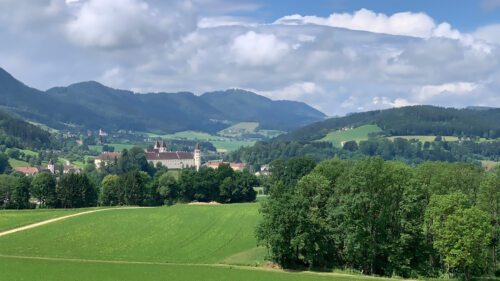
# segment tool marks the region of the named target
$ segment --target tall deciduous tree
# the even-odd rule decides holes
[[[45,207],[52,208],[57,206],[56,185],[56,181],[55,177],[51,174],[47,173],[40,173],[35,175],[32,181],[31,186],[31,193],[33,197],[37,198],[40,204],[40,207]]]

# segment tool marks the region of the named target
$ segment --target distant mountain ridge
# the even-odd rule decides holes
[[[462,109],[437,107],[437,106],[420,105],[398,108],[394,108],[383,110],[378,110],[352,114],[342,117],[336,117],[311,124],[290,133],[277,137],[281,140],[292,141],[311,141],[321,139],[333,130],[338,130],[345,127],[357,127],[362,125],[373,124],[379,126],[383,131],[385,135],[392,136],[417,135],[435,135],[472,136],[490,138],[500,138],[500,108],[475,107]]]
[[[198,96],[188,92],[170,93],[156,93],[138,94],[126,90],[114,89],[93,81],[83,82],[70,85],[66,87],[54,87],[44,92],[30,87],[17,80],[0,67],[0,107],[26,118],[60,129],[75,125],[90,129],[104,128],[108,130],[123,129],[141,131],[155,131],[168,133],[187,130],[195,130],[213,133],[229,126],[228,124],[246,121],[251,122],[259,122],[261,128],[289,131],[311,123],[322,120],[326,117],[323,113],[301,102],[287,101],[275,101],[248,91],[235,89],[208,93]]]

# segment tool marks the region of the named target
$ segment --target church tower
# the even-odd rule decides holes
[[[55,166],[52,160],[52,159],[48,162],[48,166],[47,167],[49,171],[53,174],[55,174]]]
[[[200,171],[199,170],[201,166],[201,152],[199,143],[197,143],[195,147],[194,154],[194,161],[196,169],[196,171]]]
[[[161,146],[159,148],[159,153],[163,153],[167,152],[167,147],[165,141],[162,141]]]

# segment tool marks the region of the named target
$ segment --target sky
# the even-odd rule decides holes
[[[56,86],[66,86],[77,82],[95,80],[111,87],[130,90],[138,93],[191,91],[196,94],[232,88],[249,90],[275,100],[285,99],[305,102],[331,116],[342,115],[353,112],[421,104],[427,104],[451,107],[482,106],[500,107],[500,0],[302,0],[188,0],[184,1],[162,0],[0,0],[0,66],[29,86],[44,90]]]

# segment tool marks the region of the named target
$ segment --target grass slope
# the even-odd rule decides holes
[[[232,281],[236,280],[245,281],[266,281],[270,280],[277,281],[321,281],[325,280],[338,281],[371,280],[376,281],[389,279],[333,274],[324,275],[305,272],[301,273],[294,273],[227,266],[222,266],[163,264],[130,264],[108,263],[93,261],[74,261],[46,260],[0,257],[0,279],[12,281],[31,280],[72,281],[94,280],[107,281],[135,281],[139,280],[144,281],[172,280],[179,281],[195,281],[199,280],[208,281]]]
[[[258,204],[241,204],[237,205],[203,206],[179,205],[169,207],[120,210],[112,210],[84,215],[0,238],[0,254],[30,256],[106,260],[187,263],[220,263],[232,256],[255,248],[254,228],[259,219]],[[256,259],[252,257],[252,262]]]
[[[9,158],[9,163],[12,168],[22,167],[26,167],[31,165],[27,162],[20,160],[12,158]]]
[[[66,210],[8,210],[4,210],[0,211],[0,231],[11,229],[22,226],[41,221],[58,217],[62,216],[69,215],[83,211],[79,209],[68,209]]]
[[[367,140],[370,133],[377,133],[383,130],[376,125],[365,125],[351,129],[348,129],[344,131],[340,130],[334,131],[327,134],[324,138],[320,139],[320,141],[332,142],[333,146],[341,147],[341,143],[347,141],[356,141],[358,142],[363,140]]]

